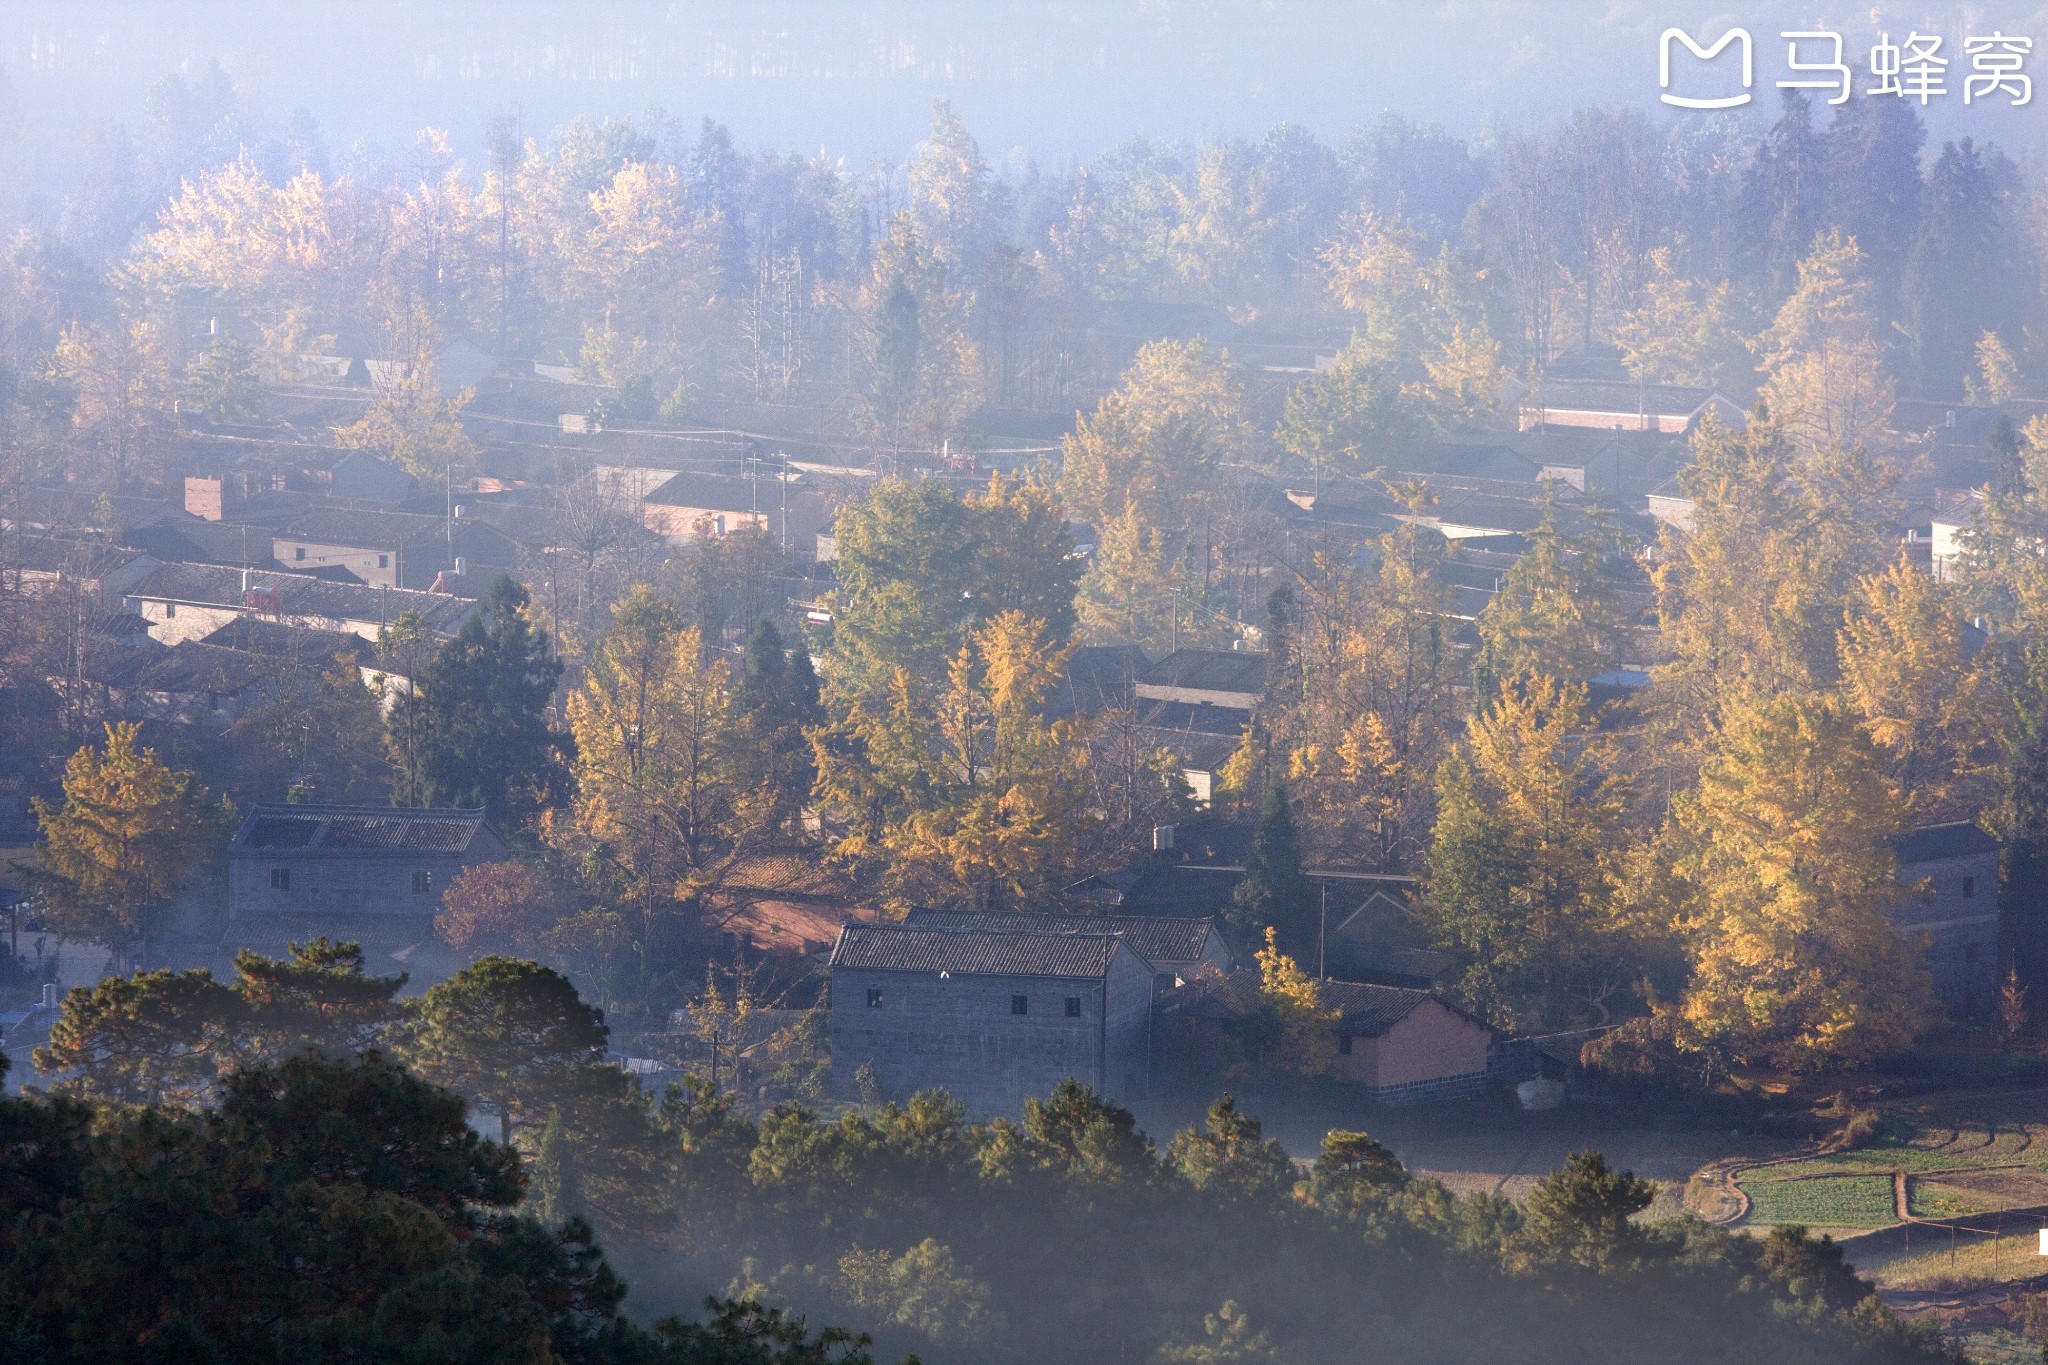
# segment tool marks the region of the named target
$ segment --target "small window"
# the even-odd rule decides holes
[[[1028,996],[1021,994],[1012,994],[1011,999],[1011,1012],[1013,1016],[1023,1016],[1028,1014]]]
[[[1065,1016],[1069,1018],[1078,1018],[1082,1016],[1082,1001],[1080,997],[1068,996],[1065,1000]]]
[[[175,618],[177,609],[175,603],[166,603],[164,607],[164,615],[165,619],[171,619]]]
[[[295,547],[294,554],[295,561],[304,561],[307,557],[307,551],[305,547]]]
[[[1340,1035],[1338,1042],[1338,1050],[1340,1054],[1347,1056],[1352,1054],[1353,1046],[1353,1038],[1349,1035]]]
[[[272,889],[278,891],[288,891],[290,886],[290,874],[288,868],[272,868],[270,872],[270,884]]]
[[[880,1009],[883,1001],[883,991],[878,988],[867,988],[866,993],[866,1007],[870,1009]]]
[[[1966,876],[1962,879],[1961,894],[1964,898],[1974,898],[1975,880],[1974,876]]]
[[[378,563],[377,567],[381,569],[387,569],[389,566],[389,554],[378,554]]]
[[[431,872],[426,870],[415,870],[411,875],[411,889],[414,894],[426,894],[430,892],[432,887],[432,881]]]

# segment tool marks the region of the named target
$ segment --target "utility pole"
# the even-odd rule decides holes
[[[1318,953],[1318,978],[1327,979],[1326,962],[1327,914],[1328,882],[1321,882],[1320,888],[1319,936]]]

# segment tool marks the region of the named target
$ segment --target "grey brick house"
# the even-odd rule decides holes
[[[1962,1015],[1987,1011],[1996,995],[2002,972],[1998,946],[1998,841],[1971,822],[1958,822],[1919,828],[1892,841],[1901,882],[1918,890],[1894,911],[1894,922],[1904,934],[1924,933],[1928,939],[1927,959],[1938,997],[1949,1009]]]
[[[840,1096],[857,1099],[859,1068],[871,1065],[883,1097],[899,1099],[928,1088],[944,1088],[978,1114],[1016,1114],[1027,1096],[1042,1096],[1070,1076],[1115,1099],[1136,1099],[1148,1092],[1154,968],[1119,935],[914,927],[910,925],[848,923],[830,957],[833,1075]]]
[[[426,938],[448,882],[471,864],[503,860],[508,847],[477,810],[423,809],[342,805],[256,805],[248,812],[227,849],[231,935],[241,944],[268,944],[323,934],[373,945],[403,945]]]

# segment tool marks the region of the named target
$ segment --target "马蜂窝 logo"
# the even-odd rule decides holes
[[[1754,72],[1752,37],[1744,28],[1731,28],[1710,46],[1703,46],[1682,29],[1673,26],[1661,34],[1659,60],[1661,99],[1666,104],[1688,109],[1709,110],[1733,108],[1750,102]],[[1739,43],[1742,79],[1742,93],[1717,97],[1694,97],[1671,93],[1673,48],[1680,43],[1701,62],[1710,62],[1732,43]]]

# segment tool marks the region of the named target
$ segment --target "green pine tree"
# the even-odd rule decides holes
[[[545,714],[563,666],[552,654],[547,638],[526,617],[527,592],[508,577],[499,577],[478,610],[426,669],[414,693],[394,709],[392,727],[418,734],[412,745],[416,767],[406,786],[420,804],[482,808],[507,825],[517,825],[547,804],[563,783],[562,740],[548,728]]]
[[[1317,929],[1316,888],[1303,871],[1299,835],[1284,786],[1276,781],[1266,789],[1243,876],[1225,916],[1246,943],[1261,939],[1267,926],[1275,929],[1280,950],[1300,963],[1316,963]]]
[[[818,682],[808,650],[800,640],[795,650],[786,653],[783,637],[771,621],[763,617],[747,641],[737,699],[745,740],[752,757],[750,769],[755,787],[755,824],[772,839],[794,832],[816,777],[811,746],[804,730],[825,722]]]

